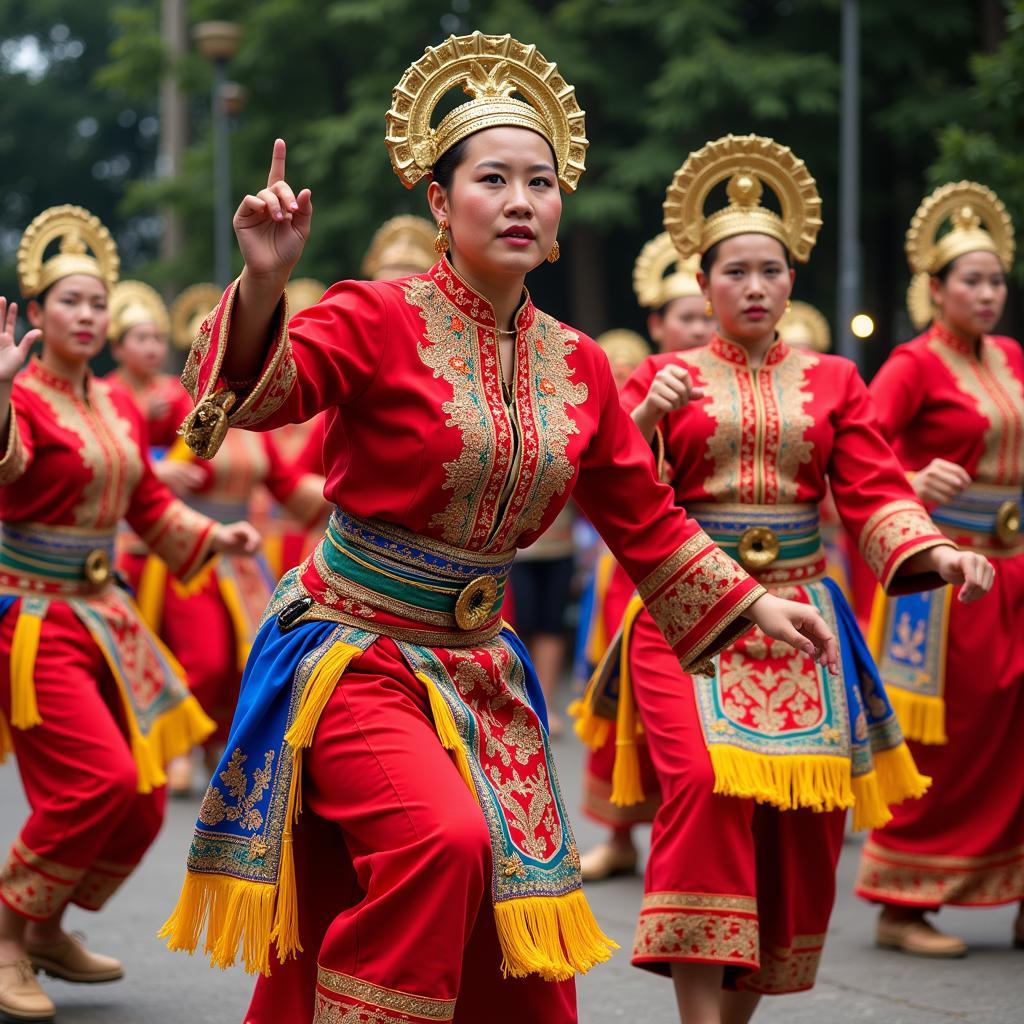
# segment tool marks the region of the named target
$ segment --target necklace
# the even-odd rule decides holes
[[[518,332],[519,331],[515,329],[511,330],[505,330],[494,328],[494,333],[505,336],[517,336]]]

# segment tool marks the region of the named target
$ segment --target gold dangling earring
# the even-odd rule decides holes
[[[709,319],[714,318],[714,312],[712,304],[708,299],[705,305],[705,316]]]
[[[448,222],[442,219],[438,225],[438,233],[433,243],[434,250],[440,256],[444,256],[447,252],[449,248]]]
[[[790,313],[792,309],[792,304],[790,300],[787,300],[785,307],[785,313]]]
[[[560,247],[559,243],[556,239],[546,258],[547,262],[552,264],[558,261],[560,257]]]

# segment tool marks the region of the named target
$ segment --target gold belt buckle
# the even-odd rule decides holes
[[[111,575],[111,566],[109,554],[106,549],[98,548],[89,552],[86,557],[83,569],[83,574],[86,580],[94,586],[101,586],[109,580]]]
[[[1001,504],[996,514],[995,525],[995,534],[1000,543],[1007,547],[1014,546],[1018,541],[1021,530],[1021,508],[1015,500],[1007,500]]]
[[[460,629],[468,631],[481,627],[491,616],[492,610],[498,591],[497,580],[492,576],[482,576],[473,580],[463,588],[457,599],[455,609],[455,620]]]
[[[780,543],[776,534],[771,528],[762,526],[749,527],[741,536],[738,545],[739,558],[745,568],[756,570],[765,569],[778,559],[780,551]]]

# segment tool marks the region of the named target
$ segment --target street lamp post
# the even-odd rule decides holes
[[[859,187],[860,182],[859,63],[859,0],[843,0],[841,20],[841,63],[842,75],[841,98],[839,187],[839,271],[836,333],[838,353],[861,364],[862,346],[858,345],[851,326],[852,319],[859,311],[861,295]]]
[[[217,284],[225,288],[231,279],[230,263],[231,225],[230,162],[228,139],[228,117],[224,102],[224,92],[227,81],[227,65],[236,52],[242,37],[242,27],[234,23],[222,21],[207,21],[194,26],[192,36],[200,53],[211,62],[214,74],[211,101],[211,108],[214,142],[214,230],[215,251],[214,274]]]

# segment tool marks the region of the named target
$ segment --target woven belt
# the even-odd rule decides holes
[[[821,577],[825,569],[825,558],[820,532],[818,507],[812,504],[781,505],[777,506],[701,503],[687,505],[687,511],[720,547],[760,581],[776,585],[809,581]]]
[[[114,557],[115,530],[97,531],[23,523],[4,523],[0,529],[0,585],[19,589],[26,588],[45,593],[68,594],[84,594],[95,593],[107,584],[112,577]]]
[[[1015,553],[1024,545],[1024,536],[1021,531],[1022,494],[1020,488],[975,484],[946,504],[936,507],[931,513],[932,519],[945,535],[965,546],[984,549],[988,553],[999,555]]]
[[[401,620],[434,628],[476,631],[498,620],[514,552],[487,555],[459,549],[379,521],[359,519],[339,509],[332,515],[324,538],[314,556],[316,567],[332,591]]]

